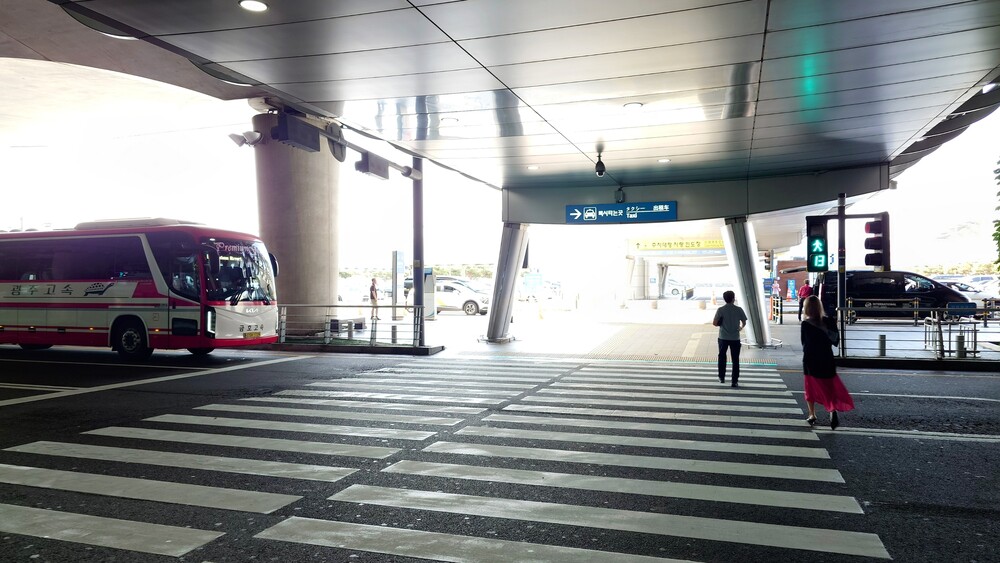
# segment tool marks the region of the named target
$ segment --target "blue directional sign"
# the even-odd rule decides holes
[[[582,204],[566,206],[566,224],[611,223],[637,223],[677,221],[677,201],[666,201],[664,202],[646,202],[611,204]]]

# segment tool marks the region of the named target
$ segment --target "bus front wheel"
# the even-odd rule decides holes
[[[188,351],[192,354],[196,356],[205,356],[209,354],[214,351],[214,348],[206,347],[204,348],[188,348]]]
[[[141,323],[132,320],[122,322],[115,331],[114,340],[114,349],[123,357],[132,360],[144,360],[149,358],[153,352],[153,349],[149,347],[145,330]]]

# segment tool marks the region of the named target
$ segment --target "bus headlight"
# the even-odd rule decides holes
[[[214,337],[216,332],[216,314],[213,308],[209,307],[206,310],[206,331],[207,335]]]

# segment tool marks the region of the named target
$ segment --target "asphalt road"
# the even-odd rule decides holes
[[[111,352],[68,349],[29,353],[0,346],[0,561],[202,562],[285,561],[883,561],[995,561],[1000,538],[1000,394],[996,375],[849,370],[841,372],[858,405],[837,431],[805,425],[799,371],[786,362],[744,369],[739,390],[721,385],[705,363],[531,356],[490,358],[459,351],[426,358],[219,351],[204,359],[181,353],[158,353],[141,365],[124,364]]]

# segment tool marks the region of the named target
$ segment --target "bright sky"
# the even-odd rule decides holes
[[[250,129],[252,110],[244,100],[225,102],[158,84],[163,91],[150,100],[108,98],[115,102],[78,109],[73,123],[44,122],[32,131],[0,136],[0,160],[4,169],[0,229],[69,227],[83,221],[106,218],[160,216],[187,219],[254,234],[258,231],[253,148],[236,146],[226,135]],[[898,178],[898,187],[851,208],[854,213],[890,211],[895,269],[925,264],[994,260],[997,255],[990,236],[998,202],[992,172],[1000,155],[1000,111],[919,162]],[[494,263],[498,255],[500,231],[500,192],[428,164],[425,173],[425,257],[428,264]],[[349,154],[340,185],[341,267],[390,267],[392,249],[404,250],[407,264],[412,260],[412,195],[410,182],[395,174],[386,182],[357,174],[350,165],[356,155]],[[562,226],[531,226],[531,261],[580,276],[607,266],[593,256],[607,253],[610,264],[622,264],[625,239],[638,233],[591,225],[584,229]],[[387,148],[376,151],[404,165],[410,159]],[[16,137],[32,141],[15,143],[8,139]],[[128,124],[115,124],[114,119],[130,120]]]

